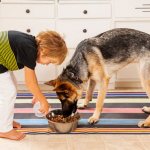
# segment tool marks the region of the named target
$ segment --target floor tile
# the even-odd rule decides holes
[[[105,142],[105,146],[106,150],[146,150],[140,142],[122,142],[118,141],[114,142],[109,141],[111,142]]]

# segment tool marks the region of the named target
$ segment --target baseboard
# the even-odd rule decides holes
[[[138,81],[117,81],[119,82],[115,82],[115,88],[141,88],[142,87],[140,82]]]

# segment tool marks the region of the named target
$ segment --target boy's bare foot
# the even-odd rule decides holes
[[[15,121],[13,121],[13,128],[21,129],[21,127],[20,123],[19,123]]]
[[[17,130],[12,129],[11,131],[3,133],[0,133],[0,138],[4,138],[12,140],[22,140],[26,135],[23,133],[15,131]]]

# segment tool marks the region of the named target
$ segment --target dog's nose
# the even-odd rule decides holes
[[[71,116],[72,112],[63,111],[62,109],[63,113],[63,117],[65,118]]]
[[[63,116],[66,117],[70,116],[71,114],[76,112],[77,108],[77,104],[76,103],[72,103],[66,100],[67,101],[62,102],[62,108]]]
[[[77,104],[75,104],[73,108],[72,114],[73,112],[74,114],[77,110]]]

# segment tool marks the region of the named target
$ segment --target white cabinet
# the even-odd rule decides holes
[[[146,32],[150,34],[150,0],[1,0],[0,5],[0,30],[19,30],[28,34],[37,35],[40,31],[45,30],[54,30],[60,33],[64,38],[66,42],[69,51],[67,57],[61,66],[56,66],[52,65],[46,66],[37,65],[36,71],[39,82],[43,83],[48,80],[55,78],[60,74],[62,70],[70,60],[74,52],[76,47],[83,39],[95,36],[103,32],[113,28],[131,28],[140,30]],[[116,75],[111,81],[112,87],[114,86],[114,82],[130,82],[131,84],[135,82],[140,82],[138,74],[137,63],[135,62],[127,66],[119,71]],[[20,83],[24,82],[23,74],[23,70],[21,70],[16,73],[17,78]],[[124,84],[120,85],[124,87]]]
[[[51,30],[55,30],[55,19],[54,21],[55,13],[55,9],[54,11],[55,6],[54,1],[46,0],[48,1],[34,0],[25,0],[27,1],[20,0],[22,1],[14,0],[10,1],[6,0],[2,0],[0,10],[0,30],[14,30],[21,31],[26,33],[31,34],[36,36],[40,31]],[[48,80],[56,77],[56,66],[52,65],[45,66],[38,64],[37,63],[36,71],[37,77],[39,82],[42,83]],[[23,70],[15,71],[15,75],[18,81],[18,83],[24,83],[24,70],[22,69]]]
[[[58,20],[56,26],[57,31],[62,34],[67,44],[67,47],[72,48],[76,48],[76,47],[83,39],[95,36],[105,31],[110,29],[111,25],[111,21],[109,20],[93,19],[95,20],[87,19],[83,20],[75,19],[68,19],[64,20]]]
[[[130,64],[124,68],[119,71],[118,71],[116,79],[116,82],[131,82],[129,83],[139,82],[140,85],[140,79],[138,67],[138,63],[132,63],[134,64]],[[131,28],[139,30],[150,34],[150,22],[142,21],[118,21],[115,23],[115,27],[120,28],[120,27],[123,28]],[[125,86],[127,86],[126,84]]]
[[[131,64],[126,66],[120,70],[117,74],[117,80],[120,81],[130,81],[130,82],[134,81],[138,81],[139,79],[139,75],[138,70],[139,72],[138,67],[139,67],[137,63],[133,63]]]
[[[146,17],[150,17],[150,1],[148,0],[114,0],[115,10],[115,17],[122,18],[122,17],[137,18]]]
[[[8,18],[6,17],[11,18],[39,18],[37,19],[44,18],[54,18],[54,4],[26,4],[12,3],[14,4],[6,3],[8,4],[3,4],[1,7],[1,17]],[[43,11],[40,11],[41,10]]]
[[[68,4],[64,3],[66,4],[59,4],[58,7],[58,17],[61,18],[110,18],[111,16],[111,5],[109,4],[99,4],[101,3],[93,4],[82,4],[84,3],[80,4],[79,3],[75,4]]]
[[[71,56],[74,53],[75,49],[80,42],[84,39],[92,37],[97,35],[110,29],[111,29],[112,25],[112,7],[110,1],[107,0],[103,1],[99,0],[99,1],[86,0],[78,1],[80,0],[74,1],[70,0],[60,0],[58,4],[58,18],[56,22],[56,30],[60,33],[61,33],[65,40],[67,44],[67,46],[70,50],[69,51]],[[114,78],[113,78],[110,83],[110,88],[113,88],[115,84],[114,83]],[[67,62],[69,61],[71,57],[70,57],[63,63],[63,66],[66,66]],[[57,72],[60,73],[63,67],[59,67]]]
[[[16,30],[24,32],[29,34],[36,35],[41,31],[46,30],[55,30],[55,22],[53,20],[45,19],[34,19],[36,20],[30,19],[18,19],[14,18],[16,19],[9,18],[11,19],[7,18],[1,18],[0,25],[0,30]]]
[[[61,65],[57,66],[57,75],[58,75],[62,72],[63,68],[65,68],[67,64],[68,64],[73,55],[75,51],[75,49],[68,49],[68,52],[66,57],[64,61]]]
[[[143,20],[139,20],[125,21],[127,20],[123,21],[124,20],[120,21],[116,21],[115,23],[115,27],[120,28],[120,27],[123,28],[130,28],[142,31],[150,34],[150,19],[149,21],[147,20],[148,21]]]
[[[114,18],[114,27],[117,28],[130,28],[139,30],[150,34],[150,1],[148,0],[114,0],[114,13],[115,11]],[[138,63],[135,62],[135,63],[130,64],[124,68],[119,71],[116,76],[116,83],[122,83],[121,86],[124,87],[137,87],[141,86],[140,81],[138,66]],[[124,84],[127,83],[129,84]]]
[[[65,40],[67,44],[68,48],[76,48],[76,47],[83,39],[98,35],[99,34],[111,28],[111,24],[112,10],[110,1],[106,0],[104,1],[98,0],[100,1],[84,0],[80,1],[64,0],[59,0],[58,5],[58,10],[57,15],[58,13],[56,24],[56,30],[61,33]]]

